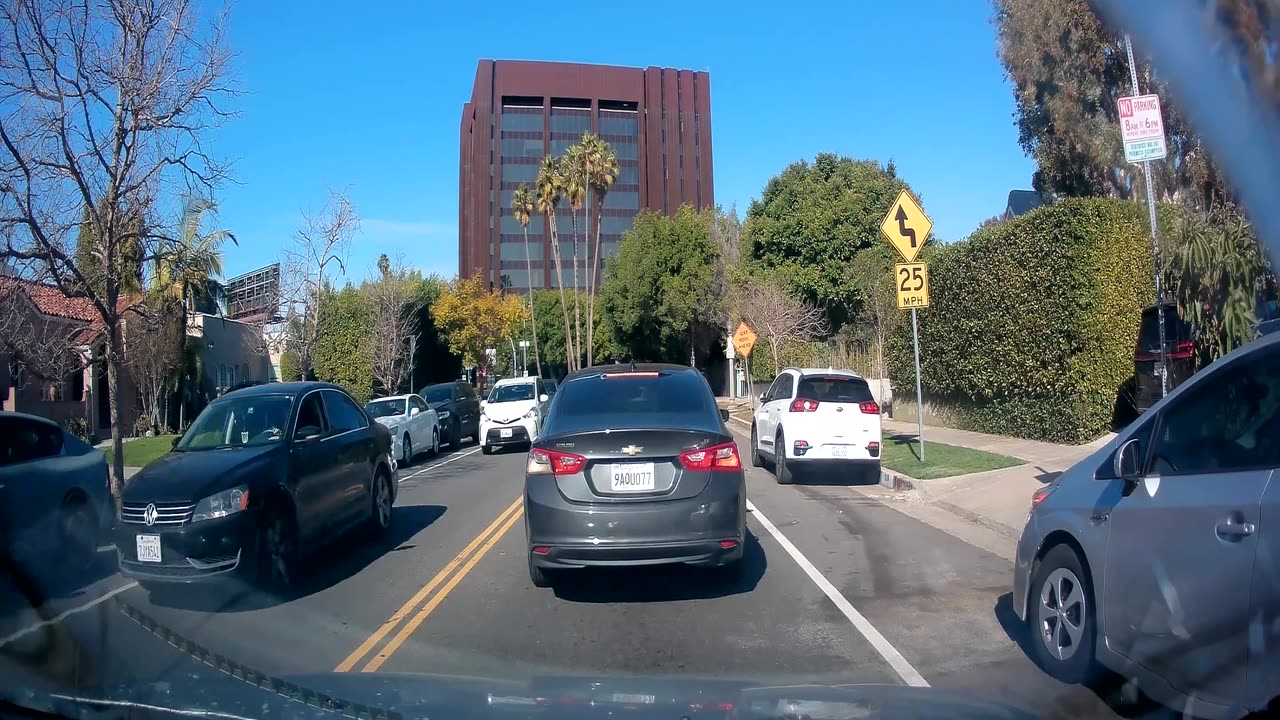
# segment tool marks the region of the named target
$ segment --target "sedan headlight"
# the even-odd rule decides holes
[[[399,437],[399,433],[400,427],[397,425],[388,426],[388,431],[392,436],[394,440]]]
[[[249,499],[249,489],[243,485],[214,494],[199,501],[196,505],[192,518],[192,522],[203,520],[225,517],[241,511],[248,507]]]
[[[438,410],[437,415],[439,420],[444,420],[450,418],[450,412],[447,410]]]

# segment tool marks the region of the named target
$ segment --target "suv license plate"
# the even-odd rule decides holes
[[[156,535],[144,535],[140,534],[136,536],[136,542],[137,558],[139,562],[149,562],[158,563],[162,561],[161,551],[160,536]]]
[[[843,445],[837,445],[832,447],[832,453],[833,457],[840,458],[848,458],[848,447]]]

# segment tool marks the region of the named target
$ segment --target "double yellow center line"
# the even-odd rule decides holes
[[[349,672],[378,647],[389,634],[399,628],[390,640],[360,668],[361,672],[376,672],[448,595],[453,589],[523,515],[522,497],[519,497],[376,631],[335,668],[335,672]]]

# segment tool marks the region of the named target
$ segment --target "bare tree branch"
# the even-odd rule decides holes
[[[417,312],[419,307],[413,304],[414,298],[413,288],[407,280],[408,272],[400,256],[391,262],[384,254],[379,261],[377,280],[364,284],[363,290],[370,304],[372,332],[370,344],[374,378],[385,394],[397,394],[407,378],[410,364],[410,339],[417,330]]]
[[[139,266],[172,254],[177,240],[160,229],[171,226],[157,216],[167,195],[186,194],[194,183],[209,192],[225,175],[226,168],[204,146],[205,136],[232,115],[222,105],[238,94],[227,78],[231,55],[224,40],[225,11],[209,24],[200,22],[196,0],[4,0],[0,5],[0,208],[0,261],[8,261],[53,283],[66,297],[87,299],[95,312],[107,367],[115,490],[122,474],[119,380],[124,367],[122,315],[141,300],[129,290]],[[77,240],[83,234],[93,240],[77,255]]]
[[[742,319],[769,343],[774,366],[778,366],[780,348],[784,342],[797,341],[809,341],[826,333],[825,313],[818,307],[791,295],[774,279],[761,280],[753,279],[739,284],[734,293],[732,305]]]
[[[321,299],[326,285],[336,275],[345,274],[345,266],[352,237],[359,228],[360,220],[355,207],[343,193],[331,190],[327,204],[318,212],[306,213],[289,246],[284,250],[281,293],[286,309],[286,325],[289,330],[289,347],[297,354],[304,379],[312,376],[315,349],[318,337]]]

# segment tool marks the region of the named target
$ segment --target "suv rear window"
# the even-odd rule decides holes
[[[704,379],[696,373],[662,371],[658,373],[607,373],[578,378],[563,384],[559,390],[549,423],[555,423],[555,432],[565,432],[597,425],[614,428],[627,427],[676,426],[691,428],[716,427],[720,424],[714,399]]]
[[[1173,306],[1168,306],[1165,313],[1166,345],[1175,345],[1193,340],[1189,324],[1182,320]],[[1159,346],[1158,318],[1154,307],[1144,310],[1138,345],[1140,351],[1158,352]]]
[[[815,400],[819,402],[853,403],[872,402],[874,398],[866,381],[858,378],[835,376],[807,376],[800,379],[797,397]]]

